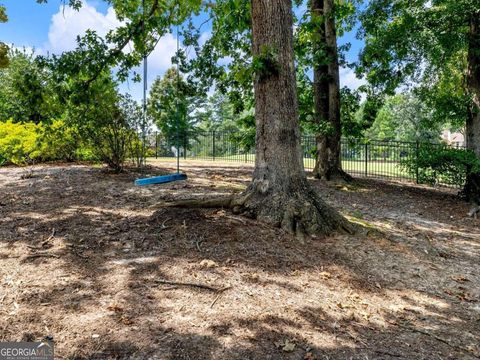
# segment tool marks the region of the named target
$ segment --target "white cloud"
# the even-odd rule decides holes
[[[212,37],[212,33],[209,31],[204,31],[200,36],[199,40],[199,44],[202,46]]]
[[[156,73],[163,72],[172,66],[171,58],[175,55],[177,46],[177,42],[175,37],[172,33],[168,33],[163,36],[158,43],[156,47],[153,51],[148,58],[149,70]]]
[[[67,51],[75,49],[77,36],[83,36],[88,29],[95,30],[99,36],[103,37],[110,31],[122,25],[121,21],[117,19],[115,12],[113,7],[109,7],[106,13],[99,12],[95,7],[93,2],[84,2],[80,10],[77,11],[67,6],[66,7],[60,6],[58,11],[52,17],[48,35],[48,42],[44,47],[43,52],[50,52],[58,54]],[[156,47],[149,57],[149,70],[150,74],[160,75],[171,66],[171,59],[174,55],[176,51],[176,37],[172,34],[168,33],[161,38]],[[127,48],[126,51],[131,50]]]
[[[340,81],[341,87],[345,86],[353,90],[357,89],[362,85],[366,84],[366,81],[363,79],[359,79],[356,75],[352,69],[343,67],[341,68],[340,69]]]
[[[56,53],[72,50],[76,47],[76,40],[78,35],[84,35],[87,29],[95,30],[97,34],[103,37],[111,30],[121,26],[122,23],[117,19],[114,9],[109,7],[106,14],[97,11],[95,7],[85,1],[82,7],[77,11],[67,6],[60,6],[58,12],[52,16],[51,22],[48,35],[48,44],[45,45],[46,50]]]
[[[122,25],[122,22],[117,18],[113,7],[109,7],[106,13],[99,12],[96,7],[98,3],[94,0],[84,0],[81,9],[77,11],[67,6],[60,6],[57,13],[52,16],[48,36],[48,41],[41,49],[37,49],[37,52],[58,54],[75,49],[77,44],[77,37],[85,34],[86,30],[90,29],[95,31],[99,36],[103,37],[110,31]],[[176,34],[166,33],[159,41],[156,47],[148,57],[148,81],[149,86],[157,76],[162,76],[166,70],[172,66],[171,58],[174,56],[177,48]],[[131,93],[134,98],[141,99],[143,86],[141,84],[130,82],[126,82],[120,86],[121,91]],[[201,34],[200,43],[203,44],[212,34],[207,31]],[[139,66],[131,70],[141,74],[143,73],[143,67]],[[125,51],[132,51],[128,45]]]

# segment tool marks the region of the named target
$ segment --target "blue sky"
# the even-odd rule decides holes
[[[51,0],[46,4],[37,4],[35,0],[0,0],[2,4],[6,6],[9,22],[0,25],[0,39],[4,42],[20,47],[35,48],[36,52],[42,54],[53,53],[57,54],[75,48],[75,40],[77,35],[82,35],[89,28],[96,30],[100,35],[104,35],[111,29],[119,26],[120,22],[116,19],[114,11],[103,0],[87,0],[79,12],[73,10],[68,7],[64,9],[60,0]],[[149,59],[149,83],[157,76],[162,75],[171,65],[171,56],[175,53],[176,43],[175,37],[171,34],[167,34],[161,40]],[[356,39],[353,32],[345,35],[343,39],[339,39],[340,44],[350,42],[353,46],[347,55],[347,60],[355,61],[362,44]],[[341,69],[341,83],[354,89],[361,84],[350,69]],[[135,98],[140,99],[142,86],[131,82],[122,85],[121,90],[125,92],[130,92]],[[202,30],[207,38],[209,31],[208,26],[204,26]]]

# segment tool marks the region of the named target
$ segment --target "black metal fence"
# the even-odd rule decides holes
[[[356,177],[373,178],[421,183],[423,182],[418,170],[407,170],[403,164],[418,157],[420,148],[424,143],[414,142],[386,141],[359,139],[342,139],[341,148],[342,167],[349,174]],[[254,147],[249,148],[241,145],[233,133],[212,131],[198,134],[194,137],[181,139],[179,151],[181,158],[214,161],[251,163],[255,162],[255,151]],[[152,146],[150,155],[159,158],[173,158],[177,156],[176,141],[168,142],[161,135],[156,134]],[[316,145],[314,136],[304,135],[302,139],[302,145],[304,156],[304,165],[306,170],[313,170],[315,163],[315,153]],[[435,179],[435,185],[453,187],[461,187],[461,181],[453,183],[440,175]],[[446,146],[438,144],[429,144],[433,146]]]

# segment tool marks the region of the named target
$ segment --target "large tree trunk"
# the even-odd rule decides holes
[[[256,74],[255,84],[256,154],[255,168],[252,182],[243,195],[242,200],[236,204],[237,211],[246,211],[259,220],[281,227],[298,235],[308,234],[327,234],[342,228],[347,230],[348,224],[345,219],[322,201],[306,180],[300,139],[293,45],[293,33],[292,4],[291,0],[251,0],[253,47],[253,57],[261,61],[269,70]],[[272,59],[265,54],[274,54]]]
[[[335,179],[342,179],[349,180],[352,178],[342,170],[341,161],[341,130],[340,107],[340,87],[338,54],[333,0],[311,0],[311,6],[312,14],[323,16],[324,20],[321,26],[317,27],[315,36],[314,47],[315,52],[322,51],[322,46],[325,50],[326,62],[317,58],[314,67],[314,74],[315,118],[316,122],[322,122],[326,120],[328,127],[326,133],[317,135],[317,156],[315,168],[313,173],[315,177],[328,180]]]
[[[267,223],[284,229],[301,237],[305,235],[326,235],[338,230],[351,231],[354,227],[337,212],[325,203],[308,183],[304,169],[300,138],[293,44],[292,0],[251,0],[252,33],[253,37],[252,54],[255,62],[259,64],[254,83],[256,131],[256,151],[255,166],[252,182],[240,196],[202,200],[190,200],[172,203],[168,206],[197,207],[230,207],[236,213],[241,213]]]
[[[468,56],[468,86],[473,100],[469,117],[466,124],[466,141],[467,149],[472,150],[480,159],[480,12],[472,14],[470,22]],[[480,173],[468,173],[467,180],[463,192],[468,199],[480,203]]]

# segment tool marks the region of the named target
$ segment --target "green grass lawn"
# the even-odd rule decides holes
[[[367,176],[378,177],[386,177],[404,179],[413,179],[406,171],[399,166],[399,162],[369,161],[367,165]],[[180,162],[185,161],[205,161],[228,162],[251,163],[255,163],[255,154],[237,154],[239,155],[216,156],[215,158],[211,157],[202,157],[204,156],[194,157],[180,158]],[[343,169],[353,175],[365,176],[365,160],[343,160],[342,163]],[[314,158],[304,158],[304,165],[306,170],[312,170],[314,166]],[[176,158],[170,157],[160,157],[156,161],[176,162]],[[148,159],[154,161],[154,158]]]

